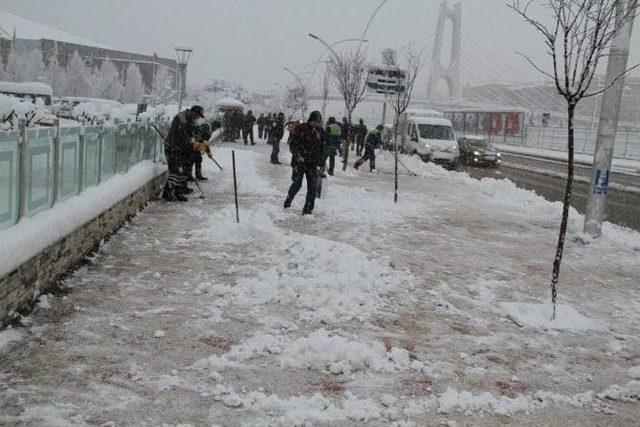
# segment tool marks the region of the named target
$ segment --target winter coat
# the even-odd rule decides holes
[[[314,127],[307,123],[299,125],[291,135],[289,139],[290,150],[292,155],[292,166],[303,164],[309,166],[316,166],[321,167],[324,163],[324,148],[322,138],[322,130]],[[303,161],[299,161],[298,157],[302,157]]]
[[[196,134],[198,130],[194,123],[189,121],[185,110],[176,115],[172,121],[165,142],[167,149],[179,155],[190,155],[193,150],[191,144],[191,140]]]
[[[248,113],[244,119],[244,128],[246,131],[250,131],[253,127],[254,123],[256,122],[256,118],[250,113]]]
[[[284,135],[284,124],[279,121],[276,121],[274,125],[270,128],[268,135],[268,141],[275,141],[280,142]]]
[[[335,149],[340,146],[340,139],[343,133],[342,126],[338,123],[332,123],[327,126],[326,131],[326,138],[328,145],[331,145]]]
[[[368,133],[365,144],[365,148],[370,149],[374,149],[378,148],[381,144],[381,134],[379,130],[374,128]]]
[[[355,132],[357,140],[359,143],[364,142],[365,139],[368,131],[366,125],[362,124],[358,124],[355,128]]]

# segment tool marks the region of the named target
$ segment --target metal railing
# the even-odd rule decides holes
[[[57,121],[56,126],[49,128],[26,128],[22,122],[18,130],[0,131],[0,229],[8,228],[16,224],[22,217],[30,217],[90,188],[97,185],[115,175],[126,172],[134,165],[143,160],[157,161],[163,142],[149,122],[134,122],[116,125],[60,127]],[[169,125],[166,121],[152,123],[166,134]]]
[[[531,126],[526,128],[523,136],[491,135],[492,142],[501,143],[517,146],[566,152],[567,142],[567,129],[558,127],[535,127]],[[632,160],[640,160],[640,132],[636,131],[621,130],[617,132],[616,136],[614,152],[614,158]],[[597,135],[597,129],[575,129],[574,133],[575,153],[582,154],[593,155],[595,151]]]

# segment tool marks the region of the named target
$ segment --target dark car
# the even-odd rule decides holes
[[[460,159],[463,164],[470,165],[486,166],[499,167],[501,163],[501,154],[496,147],[491,144],[484,137],[469,136],[458,139],[460,154]]]

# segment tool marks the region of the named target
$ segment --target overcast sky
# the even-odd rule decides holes
[[[199,83],[215,77],[243,83],[253,90],[268,91],[275,83],[288,84],[292,78],[283,71],[284,65],[298,72],[307,64],[317,60],[324,48],[306,35],[310,32],[316,33],[330,42],[360,36],[369,17],[380,0],[134,0],[3,0],[0,8],[89,39],[126,50],[149,54],[155,51],[162,56],[174,57],[172,45],[177,42],[190,44],[195,51],[189,65],[189,81]],[[542,79],[515,52],[526,52],[545,65],[549,61],[544,52],[540,37],[531,31],[505,4],[506,0],[463,0],[463,78],[466,83],[503,79],[529,81]],[[389,0],[377,16],[366,37],[371,40],[366,51],[376,61],[382,48],[401,46],[412,40],[424,39],[435,32],[440,0]],[[508,65],[485,65],[494,55]],[[636,52],[640,37],[636,31],[631,51]],[[432,50],[433,39],[424,40],[426,49]],[[481,44],[486,50],[473,45],[470,40]]]

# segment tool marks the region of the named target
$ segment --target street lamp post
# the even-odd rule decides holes
[[[180,46],[176,45],[174,48],[176,52],[177,57],[178,73],[178,110],[181,111],[184,94],[186,87],[186,71],[188,62],[191,55],[193,51],[190,47],[184,46]]]

